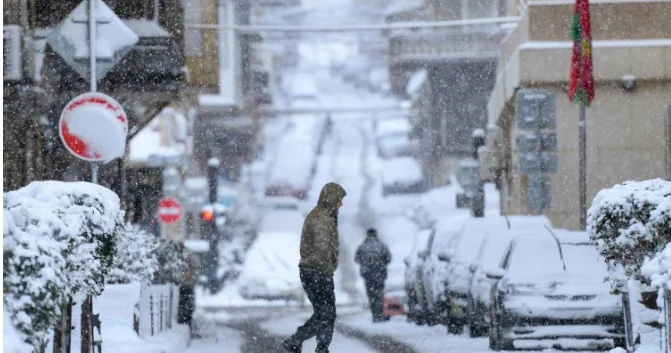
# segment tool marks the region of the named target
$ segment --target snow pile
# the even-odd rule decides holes
[[[609,189],[602,190],[597,194],[589,211],[587,228],[591,239],[595,242],[601,253],[607,261],[625,266],[626,275],[645,282],[649,280],[641,276],[640,269],[645,258],[654,256],[657,252],[661,251],[667,243],[671,242],[671,182],[659,179],[634,182],[632,181],[616,185]]]
[[[3,313],[3,353],[32,353],[34,348],[25,343],[25,335],[19,332],[13,324],[10,317],[9,313],[4,308]]]
[[[155,274],[158,270],[158,260],[155,253],[159,244],[158,238],[154,235],[146,232],[135,225],[127,224],[123,232],[121,232],[117,238],[116,255],[113,263],[113,267],[106,278],[106,282],[111,284],[118,283],[125,283],[138,282],[149,283],[153,279]]]
[[[3,197],[3,214],[5,221],[3,229],[3,269],[4,301],[17,328],[28,336],[26,341],[36,346],[46,343],[48,331],[60,314],[60,305],[66,296],[80,294],[99,295],[103,289],[103,279],[111,266],[115,250],[116,237],[122,229],[123,214],[117,194],[101,186],[84,182],[73,182],[42,181],[32,183],[22,189],[5,193]]]

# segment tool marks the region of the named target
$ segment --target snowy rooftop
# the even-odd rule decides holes
[[[159,166],[159,165],[179,163],[186,155],[187,151],[186,144],[187,127],[186,118],[181,114],[171,108],[166,108],[153,118],[151,122],[131,139],[129,143],[129,151],[128,160],[131,165],[140,165]],[[175,127],[175,129],[170,129],[165,126],[169,124]],[[162,125],[161,119],[165,119]],[[162,134],[162,128],[165,129]]]

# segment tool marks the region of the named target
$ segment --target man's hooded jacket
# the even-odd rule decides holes
[[[299,264],[299,268],[316,270],[328,275],[332,275],[338,266],[339,248],[339,239],[337,225],[338,206],[346,195],[344,188],[337,184],[332,182],[326,184],[323,188],[320,193],[318,204],[307,216],[304,222],[301,236],[300,253],[301,258]]]

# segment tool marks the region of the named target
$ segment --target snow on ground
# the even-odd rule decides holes
[[[489,352],[487,338],[482,338],[471,339],[465,334],[460,336],[448,335],[447,330],[444,325],[430,326],[418,326],[412,323],[407,322],[405,316],[393,316],[390,321],[376,324],[371,324],[370,313],[362,313],[343,317],[339,322],[348,327],[359,330],[369,334],[380,335],[387,335],[394,338],[415,348],[418,352],[427,353],[452,352],[463,352],[468,351],[469,353],[484,352]]]
[[[261,328],[272,334],[280,336],[288,336],[294,333],[297,327],[303,324],[311,314],[307,313],[301,315],[281,317],[267,321],[261,324]],[[337,352],[349,352],[364,353],[373,352],[361,342],[349,339],[336,332],[333,337],[333,340],[330,347],[330,351]],[[315,350],[316,346],[316,340],[313,338],[303,343],[303,352],[311,352]]]

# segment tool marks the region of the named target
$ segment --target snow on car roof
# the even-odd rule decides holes
[[[412,126],[407,118],[387,118],[385,119],[379,119],[377,123],[376,134],[378,137],[383,135],[403,133],[408,133],[412,130]]]
[[[421,182],[423,178],[421,167],[417,161],[412,157],[397,157],[384,160],[383,167],[383,183],[386,185],[392,185],[395,183],[411,184]]]
[[[455,256],[458,258],[469,262],[476,257],[484,239],[490,234],[497,234],[511,231],[525,231],[532,232],[536,234],[540,232],[547,233],[543,228],[544,225],[549,225],[550,221],[545,216],[507,216],[494,216],[496,217],[472,218],[466,221],[460,233]],[[510,223],[510,230],[507,228]]]

